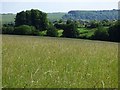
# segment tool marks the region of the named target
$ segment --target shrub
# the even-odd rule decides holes
[[[5,26],[7,27],[3,26],[2,29],[2,34],[13,34],[14,30],[14,27],[10,26]]]
[[[120,42],[120,21],[118,22],[114,25],[110,27],[108,33],[109,33],[109,37],[110,41],[115,41]]]
[[[69,24],[66,24],[66,25],[62,34],[63,34],[63,37],[74,38],[78,38],[79,36],[79,30],[77,28],[77,24],[73,22]]]
[[[35,31],[34,35],[39,36],[45,36],[46,35],[46,31],[37,31],[39,30]]]
[[[87,25],[84,27],[89,28],[98,28],[100,25],[100,23],[94,21],[92,22],[91,22]]]
[[[108,40],[109,34],[108,35],[108,30],[106,30],[106,29],[102,27],[98,27],[93,36],[92,35],[92,39],[101,40]]]
[[[51,24],[48,28],[47,33],[46,31],[47,36],[56,37],[58,36],[58,32],[56,28]]]
[[[22,26],[15,27],[14,34],[23,35],[33,35],[35,32],[35,27],[27,25],[20,25]]]

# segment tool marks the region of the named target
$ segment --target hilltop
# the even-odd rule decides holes
[[[67,12],[69,13],[65,15],[64,14],[63,19],[67,19],[80,20],[117,20],[118,18],[118,10],[112,9],[114,10],[98,10],[94,11],[96,10],[92,11],[88,11],[82,10],[83,11],[79,10],[74,10]]]

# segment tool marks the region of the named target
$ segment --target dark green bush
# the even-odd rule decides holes
[[[109,37],[110,41],[115,41],[120,42],[120,21],[119,21],[114,25],[112,25],[109,29],[108,34],[109,32]]]
[[[73,23],[67,24],[66,25],[62,34],[64,34],[61,36],[65,37],[72,38],[78,38],[79,36],[79,30],[77,28],[77,24],[75,22],[71,22]]]
[[[58,36],[58,30],[51,24],[50,24],[46,33],[47,36],[56,37]]]
[[[35,27],[27,25],[20,25],[22,26],[15,27],[14,34],[21,35],[34,35],[36,31]]]
[[[2,28],[2,34],[13,34],[14,31],[14,27],[10,26],[5,27],[4,25]]]
[[[96,21],[92,21],[85,26],[87,28],[97,28],[102,25],[98,22]]]
[[[92,35],[92,39],[101,40],[108,40],[109,38],[108,30],[103,27],[98,27],[93,36]]]

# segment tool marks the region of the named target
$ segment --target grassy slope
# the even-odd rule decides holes
[[[51,20],[58,20],[62,19],[62,17],[67,13],[48,13],[48,19]]]
[[[118,57],[117,59],[118,48],[117,43],[105,42],[96,41],[82,40],[74,39],[52,38],[45,37],[23,36],[17,36],[3,35],[3,49],[2,47],[3,53],[3,71],[3,87],[29,87],[53,88],[57,87],[85,88],[103,88],[101,87],[108,88],[113,88],[117,87],[118,83]]]
[[[2,22],[3,24],[13,22],[15,21],[15,16],[17,15],[13,14],[5,14],[7,15],[2,15]],[[1,20],[0,19],[0,21],[1,21]]]

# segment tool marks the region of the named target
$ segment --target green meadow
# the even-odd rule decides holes
[[[31,36],[7,35],[2,35],[2,82],[3,88],[118,88],[118,43],[99,41],[84,40],[80,39],[58,38],[49,37]]]

